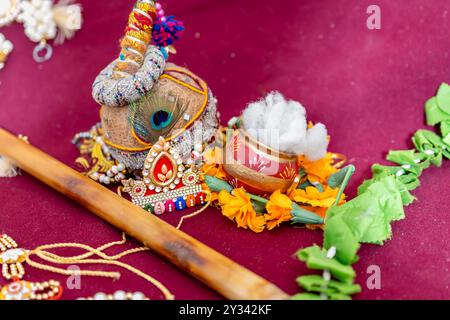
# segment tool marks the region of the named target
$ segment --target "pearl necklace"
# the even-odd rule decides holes
[[[14,21],[17,17],[20,11],[20,2],[23,0],[4,0],[0,1],[0,27],[3,27],[8,25]]]
[[[91,297],[89,297],[83,298],[83,297],[76,299],[79,300],[151,300],[142,293],[140,292],[125,292],[121,290],[118,291],[114,292],[114,294],[108,294],[108,295],[102,292],[100,292]]]

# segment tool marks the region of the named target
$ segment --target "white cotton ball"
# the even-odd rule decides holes
[[[312,128],[307,131],[306,142],[307,140],[307,147],[305,153],[306,156],[309,160],[314,161],[318,160],[324,157],[326,154],[329,142],[327,135],[327,129],[323,124],[319,123]]]
[[[328,145],[327,132],[324,124],[318,124],[309,130],[307,127],[306,110],[299,102],[291,100],[287,100],[278,92],[272,92],[263,99],[249,104],[247,108],[243,111],[242,120],[244,129],[253,137],[259,141],[277,150],[289,153],[306,155],[311,160],[317,160],[321,158],[325,155]]]

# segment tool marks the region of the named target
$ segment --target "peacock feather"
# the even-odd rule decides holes
[[[132,128],[137,137],[146,143],[153,144],[158,141],[159,136],[167,138],[170,133],[171,136],[173,130],[177,123],[181,120],[187,109],[187,105],[180,99],[176,96],[168,94],[163,95],[151,93],[137,101],[130,104],[129,120]]]

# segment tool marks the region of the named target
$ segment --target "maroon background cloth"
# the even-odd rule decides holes
[[[410,137],[418,129],[425,127],[423,105],[435,92],[441,82],[449,81],[450,60],[449,56],[450,4],[447,0],[422,1],[418,0],[376,1],[382,11],[382,30],[370,31],[366,26],[366,8],[375,1],[359,0],[257,0],[197,1],[166,0],[164,4],[167,14],[174,14],[184,21],[187,31],[177,46],[178,54],[170,60],[190,69],[205,79],[217,97],[223,123],[243,109],[247,103],[273,90],[279,90],[289,98],[299,100],[307,107],[309,119],[325,123],[332,138],[330,151],[344,153],[357,169],[347,193],[354,197],[356,187],[370,175],[370,164],[383,161],[388,150],[412,148]],[[75,133],[89,129],[98,119],[99,106],[91,99],[91,85],[95,77],[119,52],[118,43],[134,0],[93,1],[79,0],[83,4],[85,23],[74,39],[55,49],[52,61],[36,65],[31,56],[34,45],[25,36],[21,25],[15,24],[1,30],[16,46],[0,78],[0,125],[14,133],[28,135],[32,144],[70,165],[79,154],[70,141]],[[441,168],[430,168],[421,176],[422,187],[413,193],[419,200],[406,209],[407,219],[393,224],[394,238],[383,246],[364,245],[360,251],[360,260],[355,266],[363,292],[355,297],[362,299],[450,298],[449,187],[450,165],[447,161]],[[30,249],[42,244],[61,242],[78,242],[96,246],[121,238],[119,231],[28,175],[24,174],[17,178],[0,180],[0,233],[8,233],[23,246]],[[310,271],[293,256],[299,248],[322,243],[322,233],[286,225],[273,231],[260,234],[238,228],[216,209],[211,209],[183,225],[184,231],[293,294],[299,291],[294,278]],[[214,299],[220,296],[151,252],[133,254],[123,260],[161,280],[180,299]],[[82,277],[81,290],[65,290],[64,298],[69,299],[122,289],[128,291],[140,290],[153,299],[163,298],[158,289],[125,270],[119,280]],[[381,267],[381,290],[370,290],[366,287],[367,269],[371,264]],[[36,281],[66,278],[26,266],[26,279]],[[182,212],[162,217],[175,225]],[[118,247],[108,252],[119,252]]]

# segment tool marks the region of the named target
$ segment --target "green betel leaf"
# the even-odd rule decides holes
[[[351,266],[348,266],[341,263],[335,258],[329,259],[327,256],[327,250],[321,248],[317,246],[312,246],[307,248],[300,250],[297,254],[298,259],[306,263],[308,268],[316,270],[328,270],[333,276],[335,278],[345,283],[352,283],[356,275],[355,272]]]
[[[445,112],[438,106],[436,97],[433,97],[426,102],[425,106],[426,120],[427,124],[433,126],[447,119],[450,119],[450,115]]]
[[[219,192],[223,190],[227,190],[226,191],[231,193],[231,192],[233,189],[233,187],[226,182],[213,176],[205,175],[204,178],[205,178],[205,182],[210,190],[214,192]]]
[[[396,178],[397,186],[402,198],[403,203],[404,207],[410,204],[416,199],[409,191],[410,190],[408,187],[402,180],[407,180],[398,178],[400,177],[394,176]],[[373,179],[366,180],[359,186],[358,191],[358,195],[364,193],[370,185],[390,175],[386,173],[384,174],[380,174],[375,178],[371,178]],[[407,177],[408,179],[413,176],[411,173],[410,175],[402,176],[401,178]],[[416,176],[415,178],[414,176],[414,182],[419,182],[419,181]],[[407,182],[412,182],[408,180]]]
[[[417,150],[421,152],[426,155],[432,164],[436,166],[441,166],[442,160],[442,152],[443,152],[442,148],[443,144],[439,136],[432,132],[428,130],[420,130],[413,136],[412,140]]]
[[[369,185],[364,192],[345,204],[328,210],[327,214],[325,232],[325,242],[332,245],[333,238],[333,234],[327,232],[327,224],[332,220],[328,218],[340,216],[349,229],[359,242],[381,244],[386,240],[391,239],[391,231],[390,222],[404,218],[403,201],[395,176],[389,175]]]
[[[316,275],[307,275],[296,278],[298,285],[307,291],[312,292],[323,293],[328,296],[332,294],[336,294],[351,295],[361,292],[361,287],[356,284],[350,284],[339,282],[334,280],[326,281],[322,276]]]
[[[418,153],[414,150],[403,150],[399,151],[390,151],[388,154],[386,159],[397,164],[405,166],[406,169],[409,166],[416,167],[416,166],[420,167],[420,171],[429,167],[430,164],[427,158],[427,156],[421,153]]]
[[[447,120],[442,122],[440,126],[440,130],[441,130],[442,137],[447,137],[450,133],[450,119]]]
[[[450,86],[443,82],[438,90],[436,97],[436,101],[439,108],[440,109],[444,112],[448,114],[450,114]]]
[[[290,298],[292,300],[327,300],[326,297],[317,294],[309,293],[300,293],[295,295]]]
[[[444,137],[443,141],[450,149],[450,133],[448,134]]]
[[[359,240],[353,233],[347,224],[343,219],[341,215],[337,215],[330,218],[327,218],[325,227],[324,236],[324,248],[328,249],[334,246],[336,249],[336,257],[342,264],[349,265],[357,261],[358,258],[356,254],[360,247]],[[337,210],[338,207],[332,207],[328,211]]]

